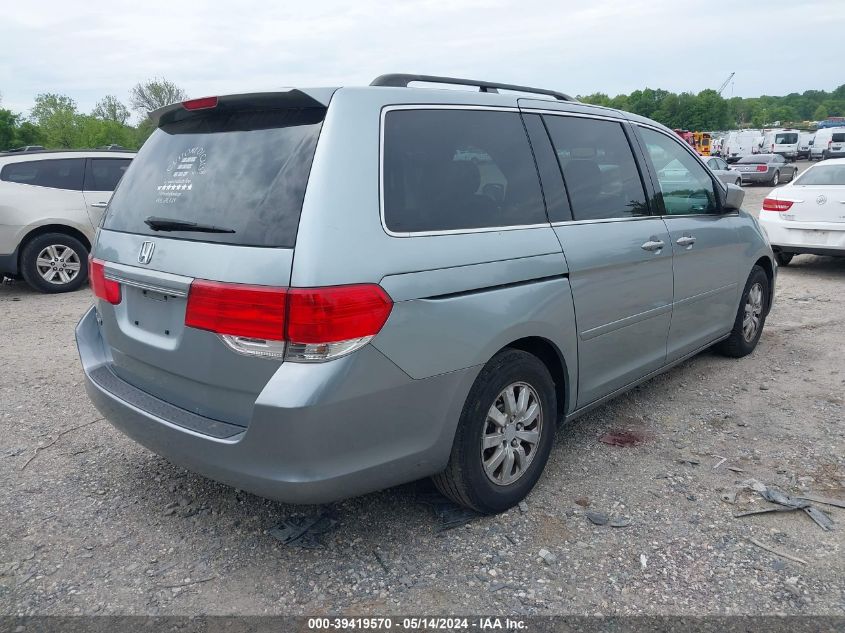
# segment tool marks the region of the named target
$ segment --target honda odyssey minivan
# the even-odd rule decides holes
[[[101,413],[131,438],[182,466],[258,495],[295,503],[325,503],[429,476],[454,501],[486,513],[502,511],[524,498],[541,476],[560,424],[713,345],[733,358],[749,354],[758,343],[772,300],[776,270],[771,249],[754,218],[740,209],[742,189],[721,183],[671,130],[640,116],[580,103],[557,91],[440,77],[386,74],[367,87],[300,89],[195,99],[163,108],[152,115],[157,129],[138,153],[109,204],[93,250],[89,273],[96,301],[76,329],[88,393]],[[461,85],[464,89],[426,89],[426,82]]]

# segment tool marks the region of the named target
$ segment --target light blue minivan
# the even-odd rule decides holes
[[[157,128],[135,158],[111,200],[93,248],[89,274],[97,302],[78,324],[77,337],[88,393],[99,410],[121,431],[177,464],[256,494],[293,503],[322,503],[430,476],[447,497],[482,512],[500,512],[525,498],[541,475],[560,424],[713,345],[730,357],[745,356],[756,347],[771,305],[776,273],[772,250],[754,218],[740,209],[742,189],[719,182],[691,149],[669,129],[636,115],[580,103],[555,91],[461,79],[412,75],[384,75],[367,87],[308,89],[211,97],[175,104],[153,113]],[[457,84],[465,89],[422,88],[426,83]]]

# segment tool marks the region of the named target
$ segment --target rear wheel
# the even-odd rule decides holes
[[[552,446],[556,419],[556,401],[554,381],[544,363],[534,356],[521,350],[505,349],[490,360],[478,376],[468,396],[459,421],[446,471],[433,477],[434,483],[441,492],[454,501],[483,513],[497,513],[514,506],[530,492],[542,473]]]
[[[771,185],[773,186],[777,186],[779,184],[780,180],[780,172],[776,171],[773,176],[771,181]]]
[[[35,237],[26,244],[21,253],[21,273],[28,284],[37,290],[46,293],[59,293],[77,290],[84,285],[88,277],[88,251],[81,241],[69,235],[58,233],[49,233]]]
[[[775,255],[778,265],[782,266],[786,266],[790,263],[794,256],[794,253],[779,251],[775,253]]]
[[[743,357],[749,354],[755,349],[763,330],[768,308],[769,289],[770,285],[768,277],[763,269],[756,264],[752,269],[744,289],[732,331],[728,338],[717,344],[716,349],[724,355],[736,358]]]

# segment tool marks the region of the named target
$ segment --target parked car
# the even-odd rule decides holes
[[[759,220],[767,234],[780,264],[787,265],[796,253],[807,253],[821,255],[845,256],[845,158],[827,160],[812,166],[802,173],[794,182],[772,191],[764,200]]]
[[[78,325],[76,335],[88,393],[99,410],[121,431],[177,464],[256,494],[295,503],[321,503],[431,476],[444,495],[481,512],[500,512],[524,498],[541,476],[559,425],[713,345],[728,356],[745,356],[757,345],[771,302],[777,266],[754,217],[739,209],[744,191],[718,181],[689,146],[668,128],[636,115],[579,103],[562,93],[519,86],[415,75],[385,75],[368,87],[292,90],[189,100],[152,113],[155,129],[115,192],[94,246],[90,280],[97,300]],[[408,88],[425,81],[479,87],[481,91]],[[671,178],[658,175],[677,160]]]
[[[76,290],[86,283],[88,273],[88,257],[95,231],[114,188],[135,155],[131,151],[43,151],[29,149],[0,154],[0,276],[22,276],[30,286],[46,294]]]
[[[816,132],[810,155],[810,160],[822,160],[830,158],[838,158],[845,157],[845,127],[830,127],[821,129]]]
[[[761,149],[763,153],[776,154],[780,155],[789,160],[796,160],[798,156],[799,134],[797,130],[783,129],[775,129],[766,131],[762,140]]]
[[[793,180],[797,174],[798,168],[793,164],[789,164],[783,156],[776,154],[757,154],[757,155],[742,157],[734,167],[735,172],[740,175],[743,184],[767,184],[773,186]]]
[[[758,130],[740,130],[729,132],[723,144],[723,156],[728,163],[734,163],[743,157],[760,153],[760,146],[762,142],[762,133]]]
[[[810,159],[810,150],[813,144],[814,133],[804,132],[799,132],[799,140],[797,156],[799,158]]]
[[[717,177],[724,183],[734,184],[737,186],[742,186],[742,178],[740,174],[724,160],[718,157],[704,158],[706,164]]]

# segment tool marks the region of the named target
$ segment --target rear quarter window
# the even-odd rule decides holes
[[[90,191],[113,191],[131,162],[131,159],[108,158],[91,158],[88,162],[87,170],[85,180],[85,190]]]
[[[416,109],[386,111],[384,122],[383,181],[384,219],[387,229],[395,233],[429,232],[532,225],[547,222],[538,175],[525,131],[518,113],[481,110]]]
[[[0,171],[0,180],[4,181],[43,187],[78,191],[82,190],[85,158],[78,159],[54,159],[38,160],[10,163],[2,167]]]
[[[831,138],[832,142],[841,143],[841,142],[845,142],[845,133],[834,133],[836,134],[832,134]]]

